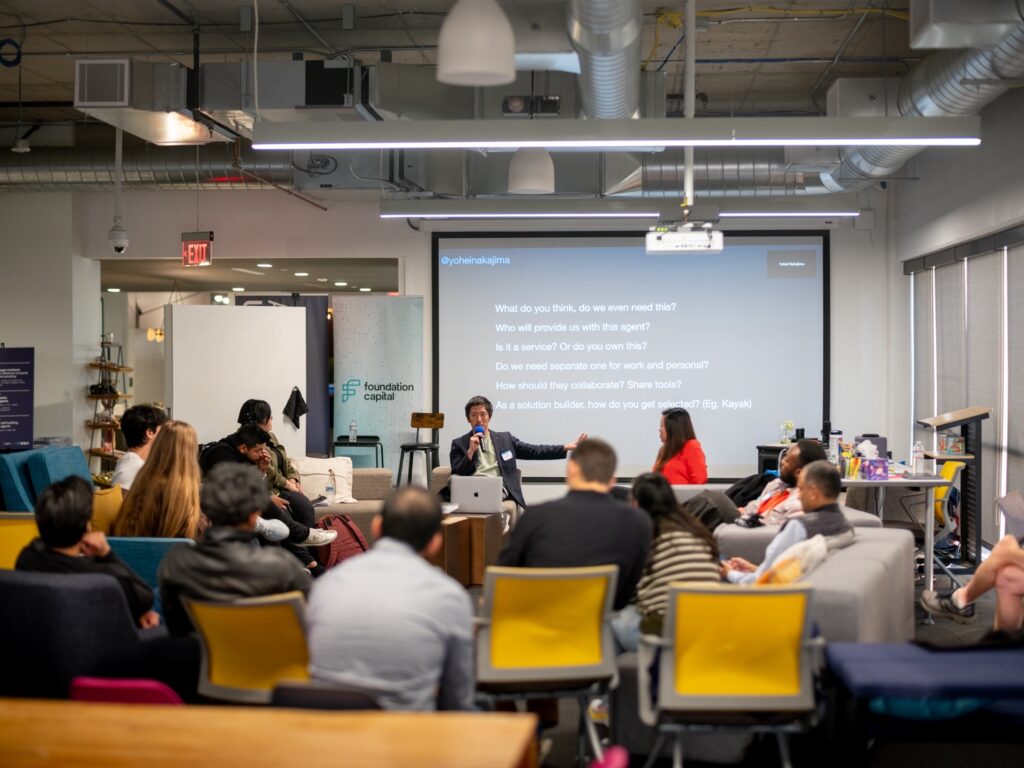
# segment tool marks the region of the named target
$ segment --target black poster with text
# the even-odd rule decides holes
[[[0,450],[31,449],[33,440],[34,378],[34,348],[0,348]]]

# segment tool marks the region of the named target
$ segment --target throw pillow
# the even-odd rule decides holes
[[[352,462],[350,457],[318,458],[292,457],[291,460],[299,474],[303,492],[311,501],[320,496],[327,496],[327,503],[354,503],[358,500],[352,496]],[[335,477],[335,492],[332,499],[326,492],[332,469]]]
[[[98,488],[94,491],[91,522],[92,529],[108,534],[111,525],[118,515],[122,505],[123,499],[122,489],[119,484],[109,488]]]

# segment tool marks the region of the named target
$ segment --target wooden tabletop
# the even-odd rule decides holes
[[[57,701],[0,699],[0,764],[6,768],[57,766],[64,768],[116,768],[123,766],[154,768],[233,768],[316,768],[320,766],[355,768],[482,768],[536,768],[535,717],[527,714],[479,713],[330,712],[254,707],[119,705]]]

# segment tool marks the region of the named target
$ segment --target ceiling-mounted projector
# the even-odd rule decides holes
[[[713,252],[721,252],[724,247],[724,237],[722,232],[713,230],[710,222],[706,222],[699,228],[695,228],[694,223],[687,223],[672,227],[661,226],[653,228],[646,234],[646,253]]]

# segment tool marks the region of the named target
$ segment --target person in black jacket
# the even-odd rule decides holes
[[[590,438],[581,441],[570,456],[567,465],[567,484],[570,492],[561,499],[534,506],[520,518],[499,558],[499,565],[517,567],[578,567],[615,564],[620,568],[613,607],[617,611],[629,604],[644,569],[653,535],[651,518],[645,512],[613,497],[610,492],[615,482],[616,455],[612,447],[602,440]]]
[[[505,497],[513,500],[522,508],[526,507],[517,469],[517,459],[528,460],[551,460],[565,458],[588,434],[582,433],[575,442],[564,444],[531,444],[520,440],[509,432],[492,431],[489,426],[493,411],[493,404],[484,396],[475,396],[465,404],[465,416],[471,428],[468,433],[452,441],[450,456],[452,475],[469,476],[493,476],[502,478]]]
[[[125,595],[131,614],[140,627],[147,628],[157,626],[160,617],[153,609],[153,593],[149,586],[112,551],[103,532],[89,530],[92,510],[92,492],[87,482],[79,476],[72,476],[48,486],[38,498],[35,511],[36,520],[40,535],[22,550],[16,561],[15,570],[25,571],[74,574],[107,574],[115,578]]]
[[[296,590],[308,593],[313,577],[294,558],[280,548],[256,546],[255,522],[267,504],[269,495],[263,478],[255,468],[238,463],[220,463],[205,476],[201,490],[201,505],[211,524],[195,546],[175,545],[167,553],[157,571],[168,630],[174,636],[188,634],[193,628],[181,598],[224,602],[245,597],[263,596]]]
[[[255,467],[262,474],[266,472],[271,462],[266,448],[271,436],[256,424],[249,423],[242,426],[234,433],[215,443],[209,445],[203,450],[199,462],[205,478],[214,467],[225,463],[234,465],[238,464]],[[315,575],[319,575],[324,571],[306,547],[327,545],[337,537],[337,531],[320,529],[305,524],[293,518],[288,502],[279,496],[269,496],[262,516],[267,519],[280,520],[289,528],[289,537],[281,544],[297,558]]]

